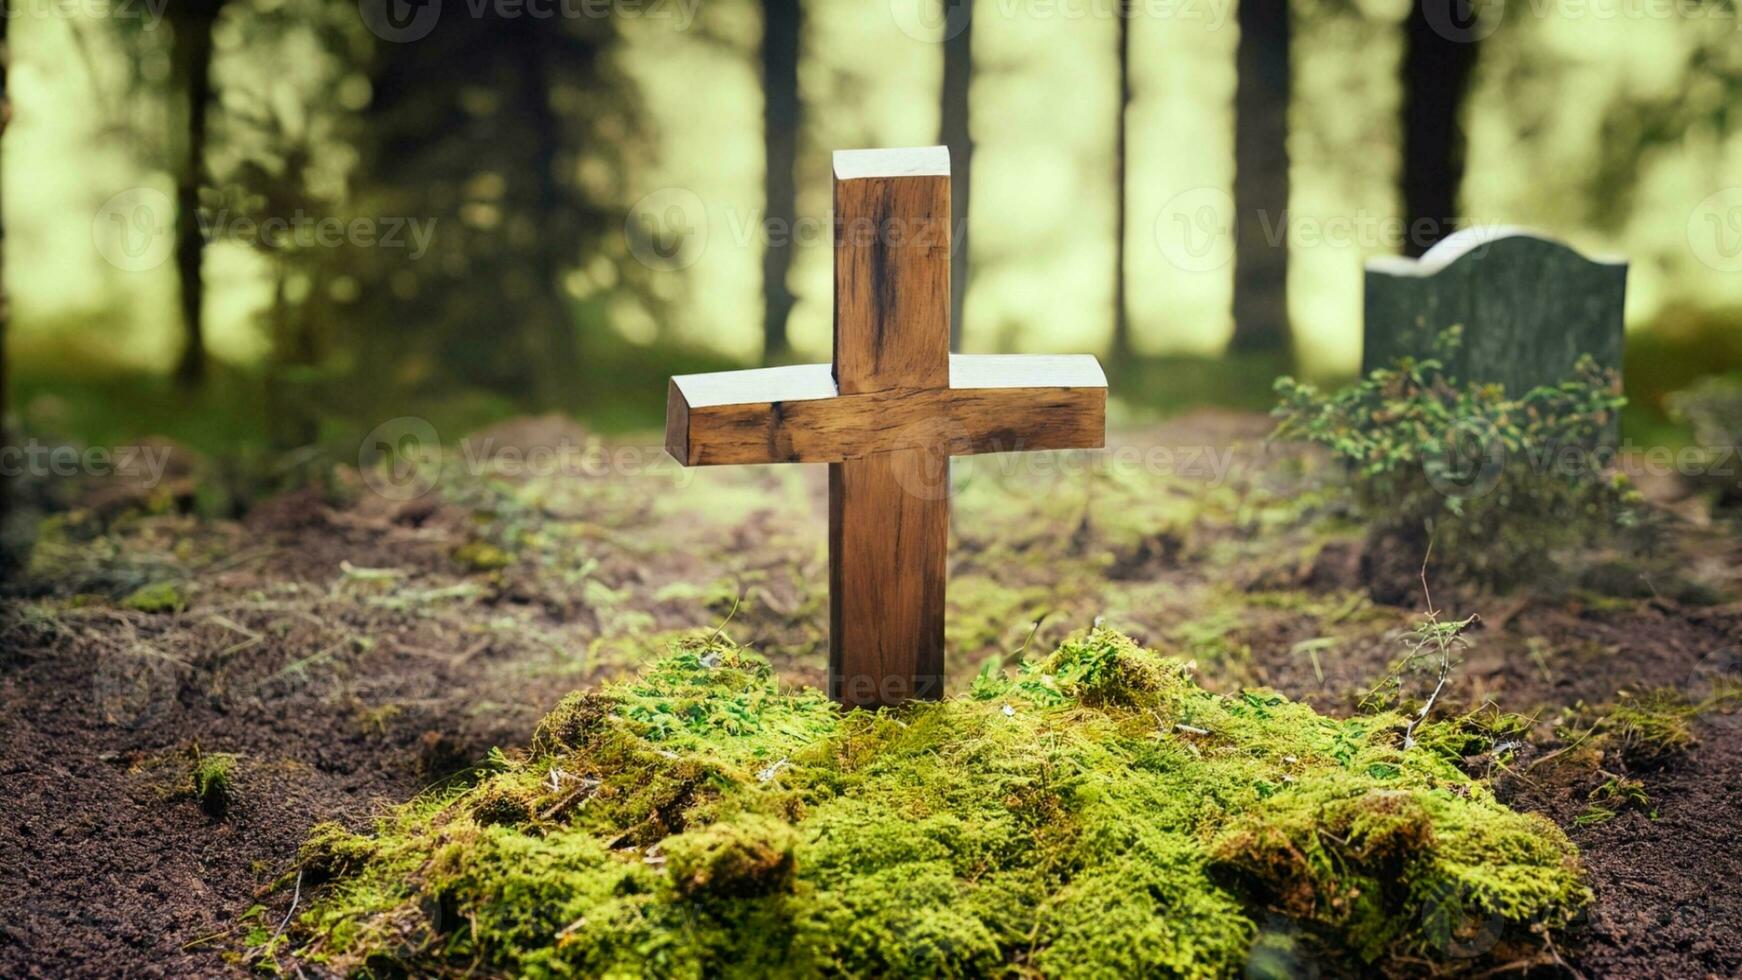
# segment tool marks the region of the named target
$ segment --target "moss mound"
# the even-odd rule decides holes
[[[305,848],[305,871],[332,879],[296,926],[300,954],[350,972],[378,975],[483,971],[521,975],[1126,975],[1228,976],[1295,947],[1370,963],[1471,958],[1471,936],[1509,936],[1562,925],[1588,899],[1570,842],[1545,819],[1513,812],[1430,747],[1402,748],[1403,718],[1390,714],[1334,720],[1268,692],[1215,696],[1194,684],[1187,666],[1140,649],[1120,634],[1097,628],[1009,675],[982,673],[969,696],[882,713],[840,712],[815,691],[782,691],[765,662],[720,640],[689,640],[635,680],[568,698],[548,717],[524,757],[497,756],[480,781],[396,809],[368,836],[323,825]]]
[[[130,610],[147,613],[167,613],[183,611],[187,606],[186,598],[178,586],[170,582],[160,582],[140,587],[121,600],[122,607]]]

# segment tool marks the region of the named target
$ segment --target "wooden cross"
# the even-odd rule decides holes
[[[949,456],[968,454],[1101,447],[1104,442],[1106,379],[1094,356],[950,355],[950,165],[947,147],[834,152],[834,362],[672,377],[668,393],[666,448],[683,465],[825,462],[830,464],[830,696],[848,705],[877,706],[943,694],[946,557],[949,520]]]

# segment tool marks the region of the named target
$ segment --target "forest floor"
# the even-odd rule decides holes
[[[821,685],[827,660],[826,469],[817,466],[679,470],[652,441],[600,446],[570,422],[524,418],[484,431],[450,452],[430,491],[343,469],[336,483],[267,499],[238,521],[182,514],[208,464],[184,453],[154,490],[119,479],[58,491],[22,586],[4,600],[0,636],[0,976],[202,975],[247,969],[246,934],[274,931],[303,896],[294,885],[298,846],[317,821],[355,826],[482,758],[492,746],[519,746],[562,695],[651,661],[681,632],[718,629],[768,657],[789,681]],[[1264,442],[1264,417],[1203,411],[1160,426],[1117,433],[1110,452],[958,459],[946,648],[957,689],[993,657],[1007,662],[1099,621],[1157,649],[1194,659],[1211,690],[1268,687],[1336,716],[1354,713],[1370,695],[1425,694],[1434,674],[1394,673],[1425,602],[1415,584],[1423,556],[1372,554],[1319,457]],[[1597,902],[1552,948],[1584,976],[1724,977],[1742,970],[1742,714],[1719,695],[1742,683],[1742,534],[1667,481],[1642,483],[1675,522],[1664,552],[1648,563],[1584,555],[1557,580],[1506,597],[1463,592],[1426,574],[1443,615],[1481,617],[1434,710],[1450,714],[1491,706],[1535,719],[1510,766],[1469,759],[1511,804],[1554,819],[1580,847]],[[1690,705],[1691,749],[1625,761],[1586,751],[1584,734],[1613,707],[1668,695]],[[195,761],[217,752],[238,759],[227,812],[214,817],[189,788]],[[594,453],[565,471],[538,448],[585,445]],[[1437,970],[1477,962],[1483,949],[1452,949]]]

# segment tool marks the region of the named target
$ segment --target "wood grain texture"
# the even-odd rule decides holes
[[[1101,447],[1104,438],[1106,379],[1093,356],[954,355],[949,358],[951,387],[939,389],[896,388],[856,395],[835,395],[829,365],[804,365],[673,378],[667,416],[667,449],[685,466],[790,462],[833,462],[906,448],[928,448],[953,455]]]
[[[836,153],[834,193],[834,373],[840,394],[855,394],[890,388],[941,388],[949,383],[950,176],[946,173],[911,172],[928,168],[899,165],[899,157],[888,168],[901,173],[883,176],[876,164],[859,160],[851,150]]]
[[[918,449],[879,454],[830,466],[830,696],[846,705],[868,707],[897,704],[908,699],[943,696],[946,561],[949,523],[948,460]]]
[[[935,394],[949,387],[950,182],[947,152],[836,154],[835,211],[834,375],[839,398],[772,404],[764,437],[787,438],[805,429],[785,424],[787,414],[815,412],[817,420],[870,419],[864,412],[897,404],[884,398],[880,406],[850,397],[892,390]],[[830,695],[846,705],[877,706],[942,696],[945,576],[949,520],[948,453],[936,451],[946,440],[933,438],[934,449],[906,448],[831,464],[830,482],[831,629],[830,634]],[[872,435],[860,421],[854,437]]]
[[[790,462],[830,462],[830,694],[844,704],[872,707],[943,695],[944,619],[951,455],[1097,447],[1104,444],[1107,381],[1093,356],[950,355],[950,192],[948,151],[935,147],[893,151],[843,151],[835,155],[835,347],[833,363],[673,377],[668,392],[666,450],[685,465]]]
[[[817,400],[678,408],[668,411],[668,449],[686,465],[751,464],[793,462],[838,462],[901,449],[925,448],[948,455],[1091,448],[1103,445],[1106,388],[1053,388],[895,389]]]

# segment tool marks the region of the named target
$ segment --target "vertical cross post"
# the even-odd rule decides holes
[[[1103,445],[1107,380],[1092,355],[954,355],[949,352],[951,235],[949,156],[946,148],[841,151],[834,154],[835,252],[834,363],[795,365],[672,377],[668,393],[666,448],[684,466],[810,462],[830,464],[830,695],[846,705],[872,707],[941,696],[944,688],[944,621],[950,456],[983,453],[1093,448]]]
[[[943,690],[946,559],[949,522],[948,446],[940,439],[936,445],[882,452],[830,464],[830,695],[843,704],[869,706],[941,696]],[[947,150],[937,147],[913,150],[840,151],[834,155],[834,225],[835,273],[833,373],[840,395],[950,386],[950,176]]]

